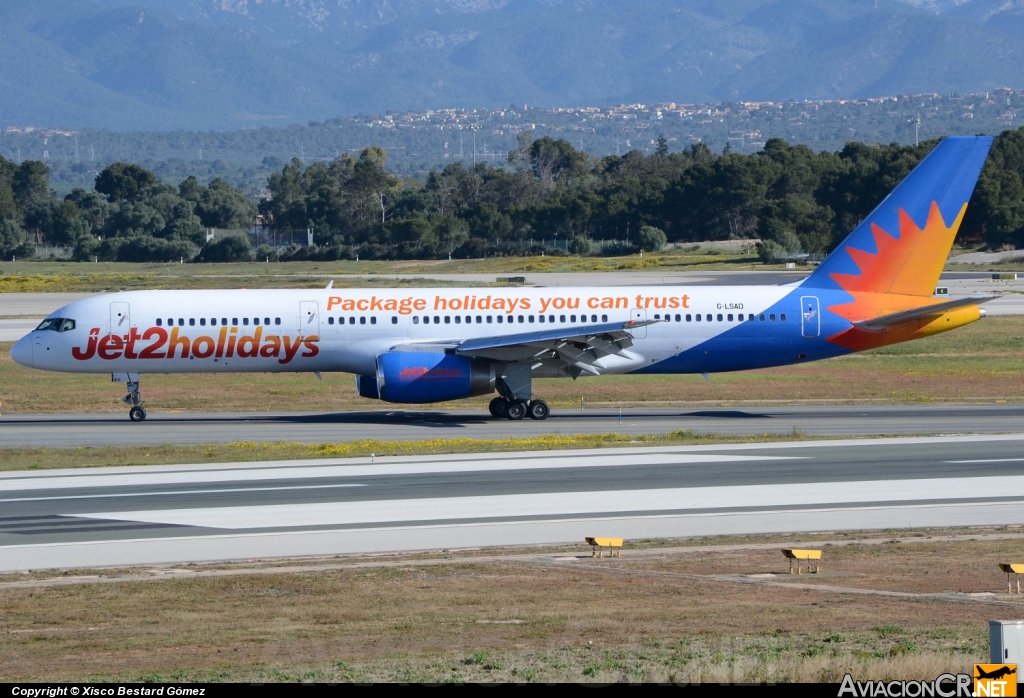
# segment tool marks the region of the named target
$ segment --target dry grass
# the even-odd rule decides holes
[[[17,470],[38,470],[111,466],[268,461],[319,458],[346,458],[375,456],[429,455],[440,454],[539,451],[565,449],[587,449],[613,447],[737,443],[766,443],[809,439],[798,431],[782,434],[764,434],[744,436],[727,436],[696,434],[690,430],[677,430],[665,435],[632,435],[616,433],[592,434],[555,434],[532,437],[511,437],[491,439],[461,438],[397,441],[366,439],[332,443],[273,442],[231,442],[224,444],[129,446],[58,448],[0,448],[0,471]]]
[[[743,404],[787,402],[901,402],[1021,400],[1024,395],[1024,317],[1000,315],[936,337],[817,363],[746,372],[714,375],[709,385],[698,376],[678,375],[607,376],[596,379],[544,379],[536,381],[535,392],[559,408],[578,406],[582,396],[590,406]],[[351,374],[325,374],[322,383],[307,373],[293,374],[223,374],[198,376],[144,375],[143,392],[150,410],[217,411],[367,411],[392,407],[356,396]],[[46,374],[19,366],[9,358],[9,344],[0,344],[0,398],[5,412],[121,412],[122,387],[111,383],[107,375]],[[488,397],[429,406],[433,409],[455,408],[484,410]],[[59,381],[59,399],[54,401],[53,390],[40,390],[40,380]]]
[[[1002,577],[990,562],[1020,550],[1021,540],[997,540],[978,535],[979,540],[934,541],[896,546],[860,541],[825,548],[826,573],[813,580],[818,588],[793,587],[812,578],[783,576],[780,583],[729,583],[711,575],[786,570],[786,563],[777,550],[761,550],[762,538],[714,540],[699,548],[658,550],[665,540],[617,560],[577,558],[564,562],[521,550],[506,558],[468,552],[373,559],[354,557],[293,563],[320,565],[316,570],[257,574],[261,562],[235,566],[231,575],[136,581],[0,589],[0,681],[108,679],[125,680],[173,680],[624,681],[838,681],[847,670],[859,679],[932,678],[943,672],[965,671],[987,655],[987,619],[1007,611],[981,603],[853,594],[827,588],[866,584],[896,591],[920,589],[999,591]],[[952,567],[963,570],[948,578],[941,574]]]

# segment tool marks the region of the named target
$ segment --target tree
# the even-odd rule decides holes
[[[656,144],[656,156],[663,158],[669,154],[668,141],[666,137],[662,134],[659,134]]]
[[[239,236],[229,236],[210,242],[203,247],[196,259],[197,261],[218,263],[223,262],[251,261],[253,257],[253,252],[247,239]]]
[[[144,197],[148,189],[157,183],[156,175],[136,164],[120,162],[116,162],[108,166],[98,174],[95,183],[95,191],[105,195],[110,203],[131,202],[136,202]]]
[[[11,180],[11,189],[19,206],[23,209],[30,204],[50,199],[49,188],[49,169],[44,163],[37,161],[24,161],[15,171]]]
[[[636,244],[644,251],[652,252],[661,250],[667,242],[667,237],[663,231],[653,226],[641,226],[636,236]]]
[[[12,255],[23,256],[30,253],[26,239],[25,231],[18,222],[10,218],[0,219],[0,251],[5,259],[9,260]]]

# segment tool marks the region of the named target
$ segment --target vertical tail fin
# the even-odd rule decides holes
[[[931,152],[804,282],[802,286],[872,293],[889,293],[914,296],[932,296],[943,267],[992,142],[992,137],[946,137]]]

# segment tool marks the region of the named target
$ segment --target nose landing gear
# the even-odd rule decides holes
[[[123,403],[130,406],[129,413],[129,417],[131,421],[136,422],[144,421],[147,415],[139,390],[139,383],[138,374],[113,374],[112,378],[114,382],[122,382],[126,383],[128,394],[121,399]]]

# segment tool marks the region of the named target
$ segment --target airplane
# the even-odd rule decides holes
[[[151,373],[301,372],[347,372],[355,375],[356,391],[361,397],[394,403],[423,404],[495,394],[488,407],[494,418],[543,420],[551,413],[547,403],[533,394],[534,377],[586,377],[619,374],[711,374],[817,361],[944,332],[986,317],[980,304],[996,296],[938,297],[934,290],[990,147],[992,137],[946,137],[806,279],[785,285],[739,286],[526,287],[402,289],[236,290],[148,290],[98,295],[59,308],[11,348],[11,357],[21,365],[49,371],[111,374],[113,381],[126,384],[130,420],[143,421],[147,415],[140,392],[140,375]]]

